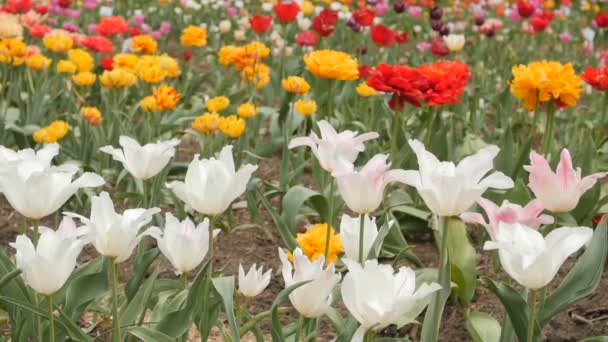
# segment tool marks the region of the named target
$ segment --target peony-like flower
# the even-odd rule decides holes
[[[71,37],[66,34],[60,33],[54,33],[52,32],[48,34],[43,38],[43,43],[46,48],[50,51],[57,53],[62,53],[67,51],[72,48],[74,43]]]
[[[110,71],[107,70],[102,73],[99,79],[102,85],[107,88],[116,88],[129,87],[133,85],[137,82],[137,77],[131,72],[116,68]]]
[[[581,76],[584,81],[591,86],[596,90],[601,91],[608,91],[608,66],[603,66],[596,69],[596,68],[589,66],[584,71]]]
[[[307,70],[317,77],[340,80],[355,80],[359,78],[358,69],[358,63],[356,59],[348,53],[332,50],[316,50],[305,55],[304,60]]]
[[[303,282],[308,282],[293,291],[289,296],[290,302],[299,313],[305,317],[310,318],[316,318],[320,317],[326,313],[331,305],[333,297],[333,290],[335,286],[340,280],[340,275],[335,272],[335,268],[332,262],[324,269],[325,260],[322,256],[313,261],[303,254],[302,250],[298,248],[293,253],[293,266],[284,250],[279,248],[279,255],[282,265],[282,274],[286,288],[293,285]]]
[[[56,68],[57,72],[61,73],[74,74],[77,70],[77,65],[71,61],[69,60],[60,60],[57,64]]]
[[[205,102],[205,105],[208,111],[214,113],[218,113],[225,109],[230,105],[230,101],[227,97],[223,96],[217,96],[210,99]]]
[[[249,102],[248,102],[241,104],[237,109],[237,113],[239,117],[244,118],[249,118],[254,117],[257,113],[257,107],[253,104]]]
[[[237,171],[234,164],[232,153],[232,145],[227,145],[220,151],[218,159],[214,158],[200,160],[197,154],[188,167],[184,182],[175,181],[167,184],[167,187],[173,190],[177,197],[184,202],[191,208],[206,215],[215,215],[223,213],[237,197],[243,194],[250,179],[257,166],[248,164],[244,165]]]
[[[155,54],[158,45],[156,41],[152,36],[148,35],[140,35],[132,37],[131,42],[131,46],[133,51],[144,54]]]
[[[317,224],[308,228],[305,233],[298,233],[296,236],[296,240],[299,246],[307,257],[311,260],[315,260],[325,255],[325,249],[327,241],[327,234],[328,224]],[[340,235],[335,233],[335,229],[331,226],[330,233],[329,249],[327,255],[327,263],[334,263],[338,260],[338,255],[344,251]]]
[[[386,93],[391,93],[392,97],[389,103],[390,107],[394,110],[401,110],[406,102],[416,106],[420,106],[426,92],[430,85],[428,81],[418,69],[402,65],[392,65],[381,63],[377,67],[371,74],[367,81],[368,85],[375,90]]]
[[[91,200],[92,204],[90,218],[85,217],[74,213],[65,213],[68,217],[78,218],[85,226],[87,230],[87,236],[100,254],[107,257],[114,258],[116,263],[122,262],[129,258],[134,249],[142,238],[153,233],[154,229],[150,228],[140,233],[140,229],[150,222],[154,214],[161,211],[157,208],[144,209],[140,208],[134,209],[127,209],[121,214],[116,213],[113,202],[107,192],[103,192],[98,196],[94,196]]]
[[[363,266],[351,260],[344,260],[349,271],[344,278],[341,287],[342,299],[349,312],[353,315],[360,325],[350,342],[363,342],[365,333],[370,329],[380,330],[389,325],[397,323],[404,315],[414,308],[416,302],[428,296],[442,287],[436,283],[424,283],[416,290],[416,273],[408,267],[401,267],[396,274],[392,266],[379,264],[377,260],[367,260]]]
[[[560,268],[567,258],[589,242],[593,234],[593,229],[585,227],[565,227],[554,229],[545,237],[536,230],[521,224],[513,224],[501,223],[495,240],[484,243],[484,250],[498,250],[501,264],[506,273],[520,284],[528,289],[538,290],[548,285],[555,276]]]
[[[76,65],[79,72],[89,72],[93,70],[95,65],[93,57],[86,51],[82,49],[72,49],[68,51],[68,59]]]
[[[353,163],[356,159],[359,153],[365,150],[364,142],[375,139],[379,136],[376,132],[365,133],[360,135],[356,132],[347,130],[339,133],[325,120],[322,120],[317,123],[322,137],[318,137],[316,133],[312,132],[309,137],[298,137],[291,140],[288,146],[290,149],[301,146],[308,146],[319,162],[322,168],[329,172],[336,170],[344,171],[354,169]]]
[[[524,166],[524,169],[530,173],[529,180],[529,187],[545,208],[555,213],[569,212],[576,207],[580,198],[585,192],[593,187],[598,179],[605,177],[607,173],[596,173],[582,178],[580,168],[574,169],[569,151],[567,149],[563,149],[560,155],[560,160],[555,172],[552,171],[548,161],[534,151],[531,152],[530,156],[531,164]]]
[[[129,71],[135,71],[137,65],[140,58],[135,54],[129,53],[120,53],[122,54],[117,54],[112,57],[112,67],[122,69]]]
[[[52,61],[50,58],[48,58],[41,54],[36,54],[32,56],[31,56],[26,59],[26,63],[27,67],[33,70],[46,70],[50,65]]]
[[[79,73],[72,75],[72,79],[76,85],[85,87],[93,85],[95,82],[97,77],[95,73],[89,72],[79,72]]]
[[[209,219],[205,218],[202,223],[197,226],[188,218],[181,222],[170,213],[165,213],[165,226],[162,234],[159,228],[153,227],[150,234],[156,239],[160,250],[176,270],[176,274],[180,274],[187,273],[196,268],[203,260],[208,253],[209,249]],[[214,238],[219,234],[220,229],[215,229],[211,232]]]
[[[1,11],[0,12],[0,39],[11,38],[22,38],[23,34],[23,27],[19,21],[19,16],[15,15]]]
[[[249,298],[252,298],[258,295],[269,285],[271,278],[272,269],[268,269],[264,274],[262,265],[259,269],[257,269],[255,262],[247,273],[245,273],[243,266],[239,263],[238,279],[238,292]]]
[[[220,118],[219,114],[215,113],[208,113],[208,112],[196,117],[192,123],[192,128],[201,133],[207,135],[211,134],[217,130],[219,126]]]
[[[218,124],[219,129],[222,133],[231,138],[235,139],[241,136],[244,132],[246,128],[246,124],[245,120],[241,118],[236,115],[230,115],[226,117],[220,117]]]
[[[95,31],[99,34],[105,36],[112,36],[121,34],[126,33],[129,29],[129,23],[123,18],[119,16],[110,16],[106,17],[102,17],[97,25],[96,24]]]
[[[7,161],[0,166],[0,188],[10,205],[23,216],[36,220],[43,218],[55,212],[69,200],[80,188],[101,186],[105,183],[102,177],[93,173],[85,173],[74,181],[72,179],[79,170],[75,165],[50,166],[50,161],[57,154],[57,150],[54,148],[43,153],[39,152],[36,157],[30,156],[12,157],[13,161]]]
[[[384,154],[377,154],[359,171],[354,170],[349,166],[344,169],[334,169],[332,174],[336,179],[338,185],[338,189],[344,201],[349,209],[359,214],[369,214],[376,210],[381,204],[386,186],[391,182],[396,181],[404,182],[405,179],[399,178],[406,172],[403,170],[390,170],[390,163],[388,163],[388,155]]]
[[[112,52],[114,48],[111,40],[103,36],[88,36],[83,38],[80,42],[81,45],[87,48],[92,51],[100,53],[108,54]]]
[[[343,214],[340,225],[340,235],[346,258],[353,260],[359,260],[360,226],[362,216],[356,217],[351,217],[345,214]],[[365,260],[369,254],[372,246],[376,239],[378,234],[378,229],[374,218],[364,214],[363,218],[364,222],[363,245],[363,260]]]
[[[313,100],[306,100],[300,99],[295,102],[294,106],[296,113],[297,113],[303,116],[309,116],[313,114],[317,111],[317,105],[315,101]]]
[[[33,138],[36,143],[55,143],[65,137],[69,133],[70,127],[68,123],[62,120],[56,120],[47,126],[42,128],[38,130],[33,133]]]
[[[143,98],[139,103],[140,107],[143,111],[151,113],[152,112],[156,112],[159,108],[154,97],[155,96],[150,95]]]
[[[100,112],[98,108],[94,107],[87,106],[85,107],[81,107],[80,112],[81,116],[87,120],[92,126],[96,126],[100,124],[103,119],[102,113]]]
[[[460,97],[464,91],[471,77],[471,73],[467,65],[459,61],[441,61],[430,65],[422,65],[419,69],[425,79],[427,80],[429,88],[424,92],[424,99],[429,106],[438,106],[446,104],[458,104],[460,101]]]
[[[573,66],[569,63],[565,65],[554,61],[541,61],[539,62],[533,62],[527,65],[517,65],[512,68],[513,78],[510,84],[511,93],[516,97],[522,100],[525,107],[529,110],[535,110],[536,106],[548,102],[554,101],[557,106],[562,107],[571,106],[575,106],[582,90],[582,79],[576,75]]]
[[[501,172],[494,172],[485,177],[493,166],[493,160],[499,152],[499,148],[493,145],[483,148],[473,155],[462,159],[456,166],[453,162],[440,161],[431,153],[427,151],[422,143],[417,140],[409,140],[409,144],[417,157],[420,171],[400,171],[401,174],[397,175],[401,181],[416,188],[427,206],[434,214],[445,217],[459,215],[472,206],[488,188],[507,189],[514,187],[513,181]]]
[[[46,227],[38,227],[41,234],[36,247],[27,235],[19,235],[14,243],[9,243],[16,251],[16,267],[21,271],[25,283],[34,289],[38,294],[51,295],[61,289],[75,268],[78,256],[86,242],[80,237],[85,233],[83,229],[77,229],[75,224],[71,218],[64,218],[56,231]]]
[[[21,39],[13,38],[8,38],[0,40],[0,63],[8,64],[12,64],[17,66],[23,64],[27,55],[27,46]]]
[[[464,222],[481,224],[486,229],[491,239],[495,239],[499,229],[500,223],[515,224],[521,224],[537,230],[541,224],[551,224],[555,221],[552,216],[542,214],[544,208],[541,202],[537,199],[530,202],[524,207],[505,200],[500,207],[487,199],[481,198],[476,202],[484,210],[488,219],[488,223],[480,213],[466,212],[461,214],[460,217]]]
[[[311,89],[309,84],[304,78],[297,76],[290,76],[282,80],[282,88],[288,92],[302,95],[307,93]]]
[[[127,136],[120,136],[119,143],[122,149],[118,149],[108,145],[100,148],[100,151],[111,155],[113,159],[123,164],[123,167],[134,177],[138,179],[145,180],[149,179],[155,176],[163,170],[175,154],[175,147],[180,144],[180,139],[175,139],[153,143],[149,143],[142,146],[135,140]]]
[[[182,45],[189,47],[204,47],[207,43],[207,30],[197,26],[191,25],[183,29],[180,39]]]
[[[157,105],[159,109],[164,110],[169,110],[174,109],[177,104],[181,98],[181,94],[176,91],[172,86],[166,85],[163,84],[153,90],[153,96]]]

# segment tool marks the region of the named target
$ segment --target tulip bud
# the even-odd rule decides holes
[[[443,24],[440,20],[434,20],[431,22],[431,26],[432,30],[437,31],[435,32],[440,32],[444,25]]]
[[[396,13],[402,13],[405,11],[406,7],[405,3],[399,0],[393,4],[393,8]]]
[[[430,18],[433,20],[439,20],[442,18],[443,14],[443,9],[440,9],[442,8],[435,6],[437,7],[433,7],[430,12]]]

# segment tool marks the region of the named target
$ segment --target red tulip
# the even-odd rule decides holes
[[[525,0],[521,0],[517,2],[517,8],[518,12],[521,17],[527,18],[533,15],[535,8],[529,1]]]
[[[541,32],[543,31],[550,25],[551,21],[546,19],[546,18],[541,15],[538,15],[531,19],[530,22],[535,32]]]
[[[372,9],[365,8],[353,12],[353,17],[355,21],[356,22],[361,26],[371,26],[373,23],[375,15],[375,13]]]
[[[40,25],[36,24],[38,25],[34,25],[29,28],[29,32],[31,36],[37,38],[41,38],[47,33],[51,31],[51,27],[50,27],[46,25]]]
[[[599,13],[598,13],[594,20],[596,24],[599,28],[608,28],[608,12],[601,12]]]
[[[105,57],[100,60],[100,64],[104,70],[111,71],[113,70],[113,58],[111,57]]]
[[[309,31],[304,31],[300,33],[295,37],[295,41],[298,45],[303,46],[312,46],[316,45],[317,41],[317,37],[316,36],[313,32]]]
[[[338,15],[336,11],[326,8],[319,13],[313,20],[313,28],[317,34],[323,37],[331,36],[335,30],[335,25],[338,20]]]
[[[449,48],[446,46],[444,41],[441,37],[437,37],[432,40],[431,45],[431,51],[435,56],[439,56],[440,57],[448,55],[450,52]]]
[[[268,15],[259,15],[257,14],[250,18],[250,23],[252,27],[252,28],[256,33],[261,34],[265,33],[270,29],[272,22],[272,16]]]
[[[287,23],[291,22],[295,20],[300,10],[299,5],[295,2],[283,3],[282,1],[278,1],[274,8],[275,13],[279,21],[283,23]]]
[[[371,28],[371,37],[375,44],[381,46],[389,46],[396,42],[397,36],[395,30],[390,29],[383,25],[376,25]]]

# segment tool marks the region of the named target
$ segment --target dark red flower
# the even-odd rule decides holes
[[[431,51],[435,56],[444,57],[442,56],[447,56],[450,52],[449,48],[446,45],[444,41],[441,37],[437,37],[432,40],[431,45]]]
[[[101,18],[100,22],[96,27],[96,32],[101,35],[106,36],[111,36],[125,33],[129,30],[129,26],[127,21],[123,18],[119,16],[111,16],[109,17],[105,17]]]
[[[184,61],[188,62],[190,61],[192,57],[192,53],[189,51],[184,51],[183,53],[183,57]]]
[[[593,67],[589,66],[584,71],[581,76],[585,82],[592,86],[595,89],[601,91],[608,91],[608,66],[604,66],[597,69]]]
[[[112,43],[109,39],[102,36],[88,36],[82,39],[81,44],[87,48],[93,51],[101,53],[111,53],[113,49]]]
[[[29,28],[29,32],[31,36],[37,38],[41,38],[47,33],[51,31],[51,27],[50,27],[46,25],[41,25],[35,24],[37,25],[34,25]]]
[[[47,14],[49,9],[48,6],[43,5],[39,5],[35,7],[35,10],[38,14],[43,15]]]
[[[527,18],[533,15],[535,8],[533,4],[526,0],[521,0],[517,2],[517,6],[518,14],[522,17]]]
[[[111,57],[105,57],[100,60],[100,64],[104,70],[111,71],[113,70],[113,58]]]
[[[140,28],[136,27],[131,27],[128,32],[131,37],[137,36],[141,34],[141,32]]]
[[[33,6],[33,0],[7,0],[5,5],[2,8],[4,11],[12,13],[24,13],[29,11]]]
[[[337,12],[328,8],[324,8],[313,20],[312,26],[316,33],[323,37],[331,36],[335,30],[335,25],[338,20],[338,16]]]
[[[250,23],[252,28],[256,33],[261,34],[265,33],[270,29],[272,22],[272,16],[268,15],[259,15],[257,14],[250,18]]]
[[[298,45],[303,46],[312,46],[316,45],[317,41],[317,38],[315,34],[311,31],[307,30],[300,33],[295,37],[295,41]]]
[[[597,226],[600,222],[604,216],[603,214],[600,214],[593,216],[592,221],[592,226],[593,228],[597,228]]]
[[[356,11],[354,11],[352,15],[356,23],[357,23],[361,26],[371,26],[373,23],[375,15],[374,11],[368,8],[364,8]]]
[[[383,63],[378,65],[376,69],[371,72],[367,82],[369,86],[379,91],[393,94],[389,104],[393,110],[401,110],[406,102],[416,106],[420,106],[425,92],[429,86],[428,82],[420,71],[415,68],[399,65],[391,65]]]
[[[530,24],[531,24],[535,32],[541,32],[545,30],[551,23],[551,21],[546,19],[546,18],[541,15],[539,15],[534,17],[530,20]]]
[[[601,12],[597,14],[594,20],[596,24],[599,28],[608,28],[608,12]]]
[[[287,23],[291,22],[295,20],[300,10],[299,5],[295,1],[287,3],[283,3],[282,1],[278,1],[274,8],[275,13],[279,21],[283,23]]]
[[[465,64],[459,61],[442,61],[429,65],[422,65],[419,70],[427,81],[429,86],[424,93],[424,100],[430,106],[437,106],[445,104],[456,104],[460,102],[460,97],[466,87],[471,76],[470,68]]]
[[[397,34],[394,30],[390,29],[383,25],[376,25],[371,28],[370,33],[371,33],[371,37],[374,43],[379,46],[389,46],[396,42]]]
[[[71,6],[72,2],[71,0],[59,0],[58,2],[59,6],[63,8],[67,8]]]
[[[409,36],[407,32],[402,32],[404,33],[399,34],[396,36],[396,40],[397,42],[402,44],[407,42],[409,40]]]

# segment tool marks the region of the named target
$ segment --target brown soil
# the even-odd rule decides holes
[[[215,252],[215,265],[219,265],[225,274],[236,274],[240,262],[247,268],[254,263],[272,268],[273,276],[270,286],[260,295],[251,301],[244,303],[251,312],[256,313],[269,309],[275,297],[284,288],[280,272],[281,266],[276,248],[283,245],[270,217],[261,207],[260,227],[237,230],[229,234],[221,234],[217,240]],[[558,316],[544,328],[543,333],[547,341],[576,341],[584,337],[602,335],[608,335],[608,273],[604,273],[599,287],[594,294],[580,301]],[[440,341],[471,341],[466,330],[462,308],[449,302],[443,317]],[[7,245],[21,232],[19,215],[12,210],[3,197],[0,201],[0,228],[3,233],[0,237],[0,245],[13,255],[12,249]],[[488,313],[500,321],[503,315],[502,306],[495,296],[480,285],[472,305],[473,309]],[[433,242],[423,235],[408,237],[414,253],[428,266],[433,267],[437,262],[437,251]],[[479,250],[478,274],[488,276],[496,280],[508,281],[508,275],[495,273],[488,253]],[[257,176],[267,181],[278,179],[279,157],[273,157],[260,162]],[[381,335],[408,337],[413,341],[417,341],[419,337],[419,326],[411,325],[398,331],[392,327],[385,329]],[[235,226],[252,223],[247,208],[241,203],[236,203],[234,214]],[[322,321],[318,341],[328,341],[335,337],[326,321]],[[83,252],[82,261],[98,256],[91,246]],[[557,277],[562,278],[572,266],[574,261],[568,260]],[[295,320],[295,315],[292,311],[285,314],[283,318],[286,322]],[[120,272],[126,276],[130,268],[130,263],[125,262]],[[0,328],[0,333],[8,334],[8,323]],[[52,226],[57,217],[51,217],[45,222]],[[215,333],[212,340],[222,341],[221,335]],[[172,277],[173,273],[169,270],[163,273],[163,277]],[[553,280],[554,287],[560,280]]]

